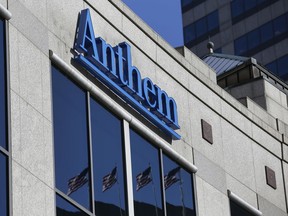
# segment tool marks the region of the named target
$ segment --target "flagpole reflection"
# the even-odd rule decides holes
[[[182,216],[186,216],[185,206],[184,199],[183,185],[183,181],[181,177],[181,170],[180,168],[179,172],[178,176],[179,175],[180,182],[179,184],[181,196],[182,208]]]

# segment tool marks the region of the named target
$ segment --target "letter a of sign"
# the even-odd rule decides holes
[[[75,47],[76,49],[88,54],[88,56],[92,56],[95,60],[99,61],[99,57],[98,55],[96,43],[94,34],[94,30],[93,27],[89,10],[83,10],[81,13],[79,20],[79,25],[78,34],[76,38]]]

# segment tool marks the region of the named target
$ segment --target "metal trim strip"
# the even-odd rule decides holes
[[[0,16],[5,19],[8,20],[10,20],[12,16],[11,12],[2,5],[0,3]]]
[[[250,212],[256,216],[261,216],[263,215],[261,211],[260,211],[256,208],[248,203],[244,200],[229,190],[226,192],[228,193],[228,197],[237,204],[246,210]]]

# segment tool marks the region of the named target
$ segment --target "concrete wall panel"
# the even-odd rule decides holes
[[[199,216],[213,216],[217,215],[226,216],[230,216],[229,203],[227,195],[224,194],[220,192],[212,186],[201,179],[200,177],[196,176],[196,186],[197,196],[198,208]]]
[[[253,152],[255,170],[256,188],[258,194],[263,197],[276,206],[284,211],[286,211],[286,207],[284,191],[283,178],[282,172],[281,161],[276,157],[260,146],[258,145],[252,144]],[[266,183],[266,179],[265,166],[267,166],[275,172],[277,189],[274,189]]]
[[[224,166],[227,173],[240,181],[245,185],[251,189],[255,191],[256,187],[254,169],[254,161],[252,149],[252,142],[249,138],[225,121],[222,121],[221,125],[223,134],[222,139],[223,137],[223,156],[225,164]]]
[[[54,199],[55,195],[53,189],[49,188],[46,184],[41,181],[28,171],[22,167],[16,162],[13,161],[12,164],[13,173],[12,178],[13,188],[12,186],[13,200],[13,210],[12,214],[15,216],[50,216],[55,215],[55,203]]]

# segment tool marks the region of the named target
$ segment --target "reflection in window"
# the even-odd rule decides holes
[[[56,212],[57,216],[88,216],[88,215],[77,208],[66,201],[58,195],[57,194],[56,201]]]
[[[88,209],[90,209],[90,195],[89,190],[90,180],[88,160],[88,141],[86,95],[84,91],[77,86],[65,76],[56,68],[52,66],[53,98],[54,135],[55,163],[56,187],[64,193]]]
[[[176,163],[167,157],[168,156],[163,155],[164,178],[165,196],[166,200],[166,204],[167,216],[184,216],[182,215],[191,216],[195,216],[196,214],[193,196],[194,192],[193,193],[193,188],[192,175],[188,172],[182,168]]]
[[[7,157],[2,154],[0,150],[0,215],[7,216],[9,215],[8,206],[8,180],[7,182],[8,174],[8,169],[7,165],[8,165]]]
[[[231,212],[231,216],[252,216],[254,215],[244,209],[240,206],[236,204],[236,203],[231,200],[230,201],[230,206]]]
[[[159,150],[157,149],[144,139],[132,130],[130,130],[131,149],[132,167],[133,185],[134,199],[134,204],[135,216],[149,215],[150,216],[162,216],[163,214],[162,201],[160,167],[159,154]]]
[[[105,109],[93,99],[90,100],[91,114],[91,125],[93,148],[93,158],[94,180],[96,215],[115,216],[123,216],[127,215],[126,210],[124,179],[122,146],[122,126],[121,121]]]
[[[189,44],[193,44],[202,40],[205,40],[210,36],[214,35],[217,32],[215,32],[219,27],[219,25],[218,10],[215,10],[215,11],[189,25],[185,27],[184,28],[183,33],[184,31],[184,42],[187,46],[188,42]]]
[[[6,149],[7,149],[7,137],[6,118],[6,91],[6,57],[5,49],[6,45],[5,40],[5,21],[1,19],[0,20],[0,146]]]
[[[238,55],[247,55],[249,56],[255,53],[261,51],[259,50],[264,49],[271,45],[276,43],[286,37],[288,33],[288,13],[285,14],[280,16],[273,20],[266,23],[258,28],[253,30],[242,36],[238,38],[234,41],[234,46],[235,54]]]

